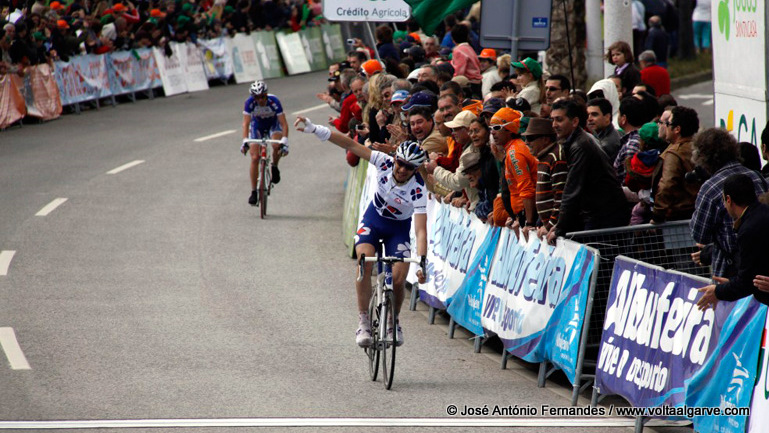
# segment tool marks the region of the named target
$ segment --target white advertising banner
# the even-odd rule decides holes
[[[164,51],[157,48],[153,48],[153,52],[160,75],[165,96],[169,96],[187,92],[187,83],[185,75],[185,68],[182,62],[182,58],[179,52],[184,50],[176,49],[173,50],[173,55],[169,57],[165,56]]]
[[[277,42],[289,74],[289,75],[310,72],[311,68],[305,53],[303,45],[299,35],[296,33],[287,34],[283,33],[276,33]]]
[[[751,414],[749,418],[749,422],[748,433],[757,433],[764,432],[769,424],[769,351],[767,351],[767,333],[769,330],[769,314],[768,314],[762,338],[759,356],[759,369],[756,385],[753,389],[753,394],[751,404]]]
[[[237,83],[242,83],[251,82],[262,79],[262,73],[257,58],[257,54],[254,42],[252,38],[243,34],[239,33],[233,38],[228,38],[227,43],[232,59],[235,78]]]
[[[765,0],[723,2],[714,0],[711,5],[713,53],[713,67],[715,98],[715,126],[727,128],[740,141],[748,141],[757,146],[760,142],[760,135],[766,123],[767,117],[766,34],[766,4]]]
[[[179,52],[184,52],[185,77],[187,82],[187,89],[189,92],[200,91],[209,89],[208,82],[205,72],[203,58],[200,51],[196,45],[190,42],[188,42],[183,45],[179,44]]]
[[[403,22],[409,19],[411,12],[410,6],[404,0],[369,1],[351,0],[323,0],[323,16],[330,21],[353,21],[392,22]]]

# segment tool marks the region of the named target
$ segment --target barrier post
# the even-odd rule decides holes
[[[594,375],[582,375],[584,364],[585,353],[587,348],[591,313],[592,315],[593,300],[597,283],[599,269],[601,265],[600,262],[601,257],[599,251],[590,247],[585,247],[595,255],[595,266],[592,274],[591,279],[585,312],[585,317],[582,329],[581,339],[577,361],[575,381],[573,385],[572,402],[572,406],[577,405],[579,394],[594,383]],[[588,379],[585,384],[580,384],[584,376]]]

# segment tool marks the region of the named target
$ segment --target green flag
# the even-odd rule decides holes
[[[478,0],[404,0],[412,7],[412,16],[427,35],[432,35],[438,26],[446,16],[456,11],[470,6]]]

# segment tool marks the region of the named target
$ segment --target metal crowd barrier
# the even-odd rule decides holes
[[[606,310],[614,263],[616,255],[622,255],[667,269],[707,278],[711,275],[710,267],[694,265],[690,255],[697,250],[689,228],[689,220],[652,225],[648,224],[568,233],[566,238],[600,250],[600,258],[591,314],[588,319],[588,333],[585,358],[585,367],[592,367],[596,364]]]

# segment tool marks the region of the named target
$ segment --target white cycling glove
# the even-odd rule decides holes
[[[315,134],[321,141],[326,141],[330,138],[331,134],[331,130],[327,127],[320,125],[314,125],[308,117],[304,120],[305,126],[303,132],[310,134]]]
[[[288,140],[287,137],[282,137],[280,140],[281,145],[286,145],[288,144]]]
[[[242,144],[240,150],[243,154],[247,153],[250,147],[248,143],[247,142],[248,139],[244,138],[242,142]]]

